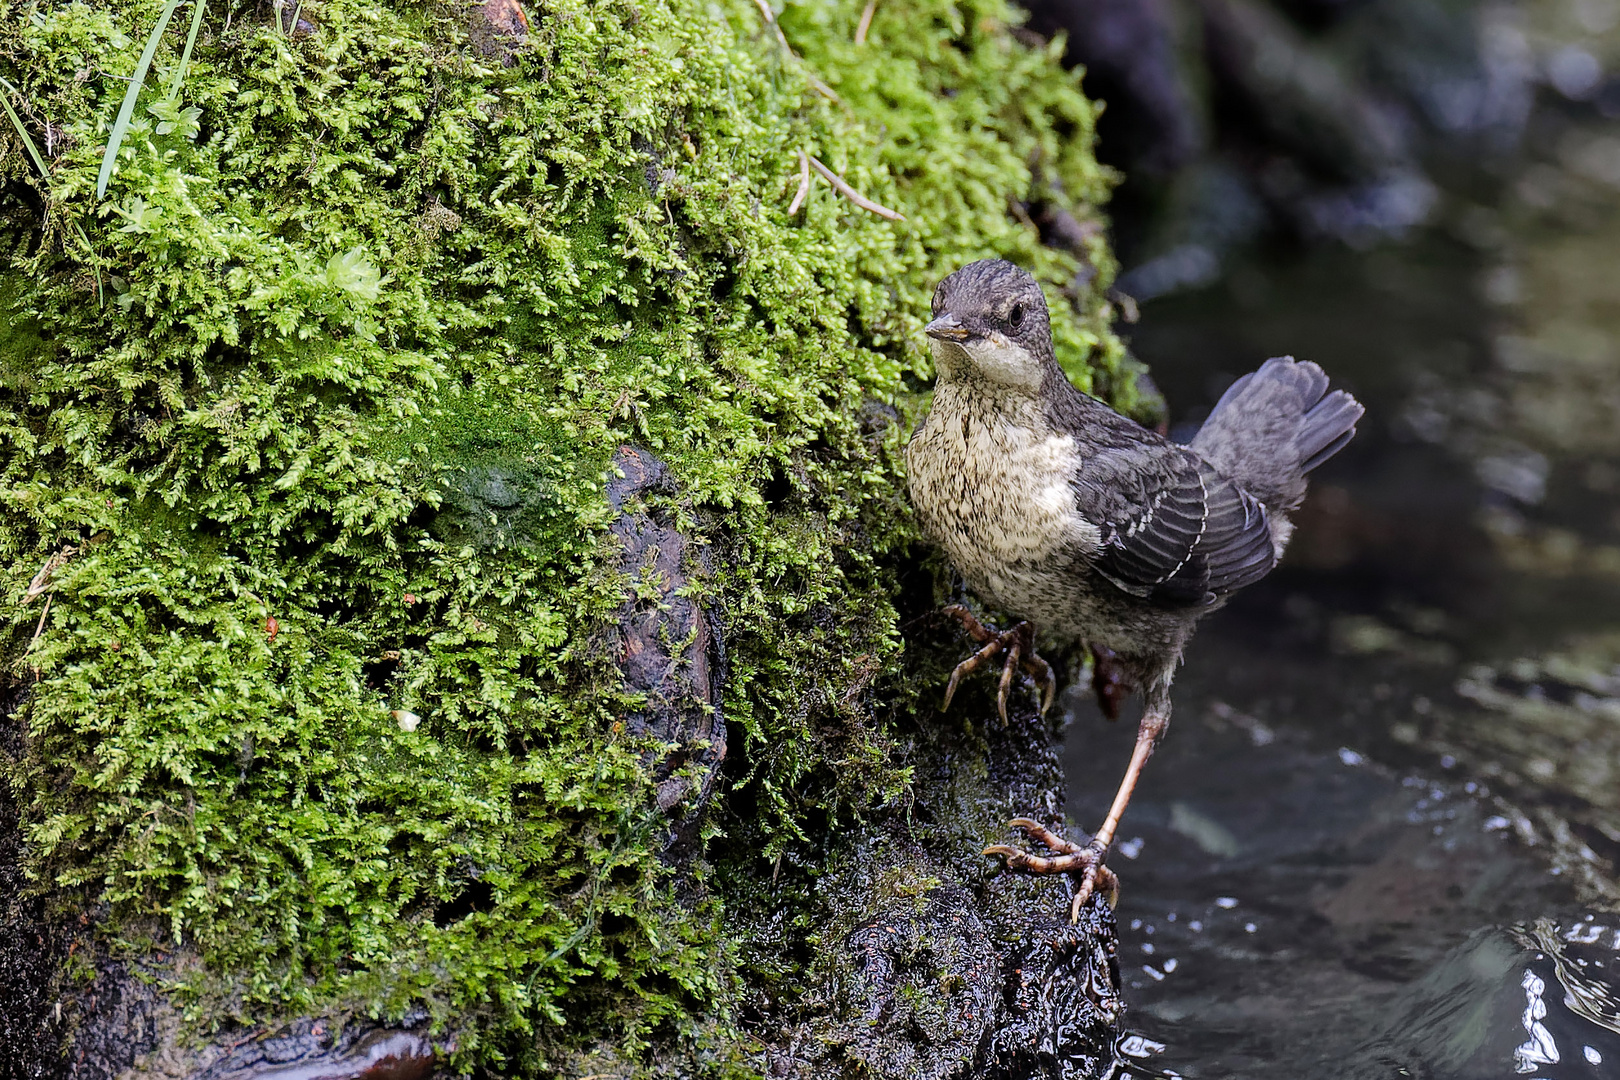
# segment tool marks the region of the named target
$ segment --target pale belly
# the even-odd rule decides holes
[[[907,446],[909,485],[914,507],[925,530],[941,546],[977,597],[1010,615],[1033,622],[1042,641],[1076,643],[1112,649],[1123,658],[1140,658],[1143,664],[1174,663],[1198,618],[1221,605],[1176,612],[1157,608],[1123,592],[1090,568],[1101,541],[1100,529],[1077,513],[1070,480],[1083,465],[1073,438],[1048,432],[1038,419],[971,412],[971,404],[937,393],[933,410]],[[1152,674],[1144,666],[1138,678]]]
[[[1076,513],[1070,480],[1081,464],[1074,440],[1065,435],[1040,432],[1035,424],[1014,422],[1000,415],[969,415],[936,400],[936,407],[906,449],[912,500],[925,529],[942,547],[976,593],[1010,613],[1050,625],[1073,623],[1085,604],[1078,578],[1088,576],[1083,560],[1098,546],[1098,530]]]

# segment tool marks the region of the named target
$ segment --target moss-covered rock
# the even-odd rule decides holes
[[[730,896],[728,922],[746,930],[742,958],[751,978],[743,1001],[763,1019],[751,1027],[767,1043],[768,1076],[800,1078],[847,1077],[865,1080],[1098,1080],[1115,1074],[1118,1027],[1123,1011],[1116,931],[1111,908],[1098,896],[1069,923],[1073,882],[1061,876],[1014,875],[980,853],[988,843],[1012,840],[1006,822],[1014,816],[1032,816],[1062,828],[1063,780],[1051,727],[1036,717],[1033,704],[1016,703],[1010,726],[1000,725],[990,679],[972,687],[952,722],[901,723],[916,778],[911,801],[874,813],[864,827],[812,866],[795,866],[751,896]]]
[[[717,1064],[734,1058],[727,1005],[742,974],[722,930],[728,883],[703,871],[676,890],[651,770],[662,748],[621,721],[647,705],[603,642],[628,590],[605,489],[620,445],[645,446],[675,479],[658,512],[711,557],[689,563],[686,592],[712,613],[729,648],[730,798],[742,800],[771,860],[907,790],[907,760],[884,717],[910,700],[897,675],[896,563],[912,535],[896,453],[929,371],[915,337],[935,280],[961,262],[994,253],[1032,267],[1053,292],[1058,353],[1078,382],[1131,406],[1134,383],[1100,292],[1113,268],[1094,230],[1083,253],[1042,247],[1029,208],[1056,204],[1089,221],[1109,179],[1090,155],[1094,110],[1048,51],[1022,44],[1001,1],[880,0],[864,44],[854,42],[861,3],[789,6],[771,27],[754,4],[559,0],[529,9],[520,39],[460,3],[208,7],[188,58],[184,10],[161,39],[104,197],[95,190],[109,131],[161,4],[18,3],[0,23],[0,74],[19,125],[0,122],[0,572],[5,678],[30,691],[13,719],[27,732],[4,766],[19,804],[30,882],[63,913],[90,913],[93,952],[134,958],[198,1031],[310,1012],[395,1019],[417,1009],[455,1040],[454,1065],[536,1071],[551,1048],[610,1039],[632,1058],[652,1039],[690,1033]],[[863,211],[815,174],[797,211],[802,150],[904,221]]]

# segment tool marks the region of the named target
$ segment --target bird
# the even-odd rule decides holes
[[[1016,670],[1037,680],[1043,716],[1057,687],[1052,669],[1035,651],[1036,627],[1049,642],[1086,647],[1111,660],[1112,677],[1143,693],[1145,704],[1132,757],[1104,821],[1088,842],[1079,845],[1025,817],[1009,823],[1055,854],[1043,856],[1001,844],[984,849],[1014,871],[1079,874],[1069,916],[1073,921],[1100,886],[1110,906],[1118,901],[1118,882],[1105,860],[1143,768],[1169,725],[1172,678],[1198,622],[1277,566],[1293,529],[1288,515],[1304,501],[1308,474],[1348,444],[1365,410],[1314,363],[1274,357],[1230,385],[1193,438],[1184,446],[1140,425],[1074,387],[1055,358],[1048,306],[1037,279],[1003,259],[985,259],[963,266],[939,282],[925,330],[937,373],[931,404],[906,445],[907,486],[918,521],[980,600],[1020,620],[1007,631],[989,629],[960,604],[946,608],[982,647],[955,667],[945,694],[946,709],[961,678],[1003,654],[997,709],[1005,725],[1007,692]]]

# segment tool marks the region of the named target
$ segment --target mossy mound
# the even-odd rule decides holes
[[[675,900],[640,746],[615,721],[634,705],[597,634],[620,600],[603,484],[616,446],[647,446],[678,479],[681,528],[724,553],[695,585],[724,622],[731,658],[725,709],[747,765],[736,774],[784,845],[809,821],[850,815],[901,790],[908,776],[871,704],[897,666],[893,553],[911,537],[897,455],[902,425],[861,423],[872,402],[912,412],[928,368],[916,336],[935,280],[965,260],[992,254],[1017,259],[1075,302],[1056,305],[1058,350],[1079,382],[1129,397],[1130,374],[1099,291],[1112,269],[1100,238],[1086,258],[1045,248],[1023,208],[1055,201],[1087,219],[1108,182],[1090,154],[1093,109],[1047,51],[1020,44],[1004,3],[880,0],[865,45],[853,43],[861,2],[787,7],[779,19],[790,53],[748,0],[703,5],[559,0],[529,9],[527,37],[508,43],[470,6],[309,0],[294,19],[268,4],[207,11],[184,70],[184,10],[162,42],[104,199],[95,186],[110,128],[159,4],[23,4],[0,27],[2,89],[49,167],[42,178],[12,125],[0,121],[0,544],[7,678],[28,684],[26,750],[9,762],[37,887],[97,913],[106,946],[139,954],[179,943],[201,962],[164,976],[203,1024],[337,1008],[384,1018],[423,1008],[458,1033],[458,1063],[516,1062],[554,1024],[629,1047],[722,1006],[737,971],[720,933],[724,881],[693,906]],[[880,219],[816,180],[794,215],[802,149],[906,221]]]

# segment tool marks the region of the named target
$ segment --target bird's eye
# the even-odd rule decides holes
[[[1007,316],[1009,325],[1014,329],[1018,329],[1022,325],[1025,315],[1025,308],[1023,304],[1019,303],[1014,305],[1010,310]]]

